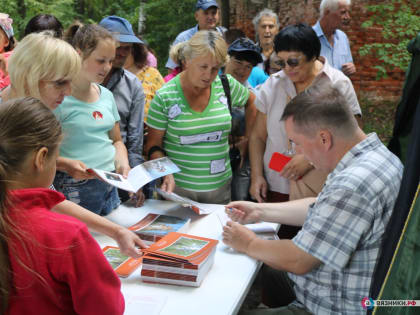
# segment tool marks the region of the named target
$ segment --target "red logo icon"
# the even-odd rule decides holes
[[[94,111],[92,114],[92,115],[95,120],[101,120],[103,119],[103,115],[102,113],[98,111]]]

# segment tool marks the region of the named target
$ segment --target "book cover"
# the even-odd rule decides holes
[[[158,241],[167,234],[171,232],[181,232],[186,231],[189,225],[190,219],[188,218],[186,219],[173,216],[150,213],[148,215],[135,224],[128,228],[130,230],[138,234],[140,238],[149,244]]]
[[[120,249],[118,247],[110,246],[106,246],[103,250],[104,255],[114,270],[120,277],[127,277],[139,267],[142,263],[142,258],[135,259],[131,257],[125,255],[121,253]]]
[[[177,165],[172,162],[168,157],[164,157],[157,159],[148,161],[131,169],[126,179],[120,174],[97,169],[88,169],[88,172],[92,173],[98,178],[120,189],[135,193],[142,187],[153,180],[167,175],[175,173],[180,171]]]
[[[210,255],[211,251],[215,249],[218,242],[217,240],[186,234],[175,232],[171,232],[157,242],[153,244],[148,248],[143,250],[144,252],[155,255],[178,261],[193,263],[193,264]]]

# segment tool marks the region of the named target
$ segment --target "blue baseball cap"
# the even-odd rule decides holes
[[[112,33],[116,33],[116,36],[119,42],[126,43],[137,43],[144,44],[144,42],[135,36],[134,32],[133,32],[131,24],[125,19],[117,16],[108,16],[101,20],[99,24],[102,28],[103,27]]]
[[[261,50],[259,46],[255,44],[252,40],[246,37],[240,37],[231,43],[228,48],[228,54],[231,54],[230,55],[234,52],[247,52],[254,56],[254,59],[259,63],[263,62],[263,60],[261,54]]]
[[[196,10],[197,10],[201,9],[205,11],[206,10],[211,7],[215,7],[219,8],[219,7],[218,3],[214,0],[198,0],[196,6]]]

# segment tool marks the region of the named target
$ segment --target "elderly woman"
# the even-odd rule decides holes
[[[279,30],[279,19],[277,14],[270,9],[265,8],[256,15],[252,21],[254,28],[256,36],[256,40],[262,50],[261,55],[264,61],[268,59],[273,51],[273,41],[275,37]],[[258,64],[262,70],[263,68],[263,63]]]
[[[280,173],[269,169],[268,165],[274,152],[293,155],[293,149],[286,136],[284,124],[280,119],[286,104],[299,93],[303,91],[311,85],[323,81],[339,89],[345,97],[354,115],[361,116],[361,110],[351,81],[341,72],[330,66],[324,58],[320,56],[320,42],[312,28],[304,24],[290,25],[279,32],[274,41],[274,48],[278,58],[276,63],[281,66],[283,70],[272,75],[261,87],[256,105],[258,110],[254,129],[250,138],[251,182],[250,194],[259,202],[267,201],[271,202],[286,201],[288,198],[290,182],[290,200],[311,196],[316,196],[320,190],[327,175],[313,170],[313,166],[299,154],[294,155],[291,160]]]
[[[56,108],[71,91],[71,82],[79,72],[81,68],[81,58],[73,47],[64,41],[44,33],[27,35],[19,44],[9,60],[10,85],[0,93],[0,107],[2,102],[10,99],[28,96],[35,97],[39,99],[52,110]],[[136,250],[135,245],[143,247],[144,243],[131,231],[85,209],[72,202],[66,200],[54,206],[53,211],[73,216],[86,223],[90,228],[114,238],[124,253],[138,258],[141,254]]]
[[[179,194],[200,202],[226,204],[230,199],[230,184],[232,173],[230,165],[228,137],[231,129],[231,116],[229,110],[228,103],[221,80],[218,74],[221,67],[225,64],[227,55],[227,47],[225,41],[216,31],[198,31],[188,42],[184,50],[186,69],[172,80],[164,85],[157,93],[150,106],[147,123],[150,129],[146,146],[146,151],[150,159],[155,159],[167,155],[182,171],[172,176],[168,176],[163,179],[162,189]],[[230,90],[231,106],[245,107],[247,137],[254,120],[255,110],[253,103],[255,97],[246,87],[227,74]]]

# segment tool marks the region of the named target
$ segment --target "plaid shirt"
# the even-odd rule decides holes
[[[313,314],[365,314],[361,304],[362,299],[368,295],[373,273],[378,258],[381,243],[386,226],[390,218],[399,189],[402,175],[402,164],[380,141],[376,134],[370,134],[367,138],[355,146],[343,157],[334,170],[328,177],[324,187],[314,204],[309,208],[307,217],[301,230],[293,240],[294,244],[322,262],[320,266],[301,276],[289,273],[289,277],[295,284],[295,290],[298,302],[302,303]]]

